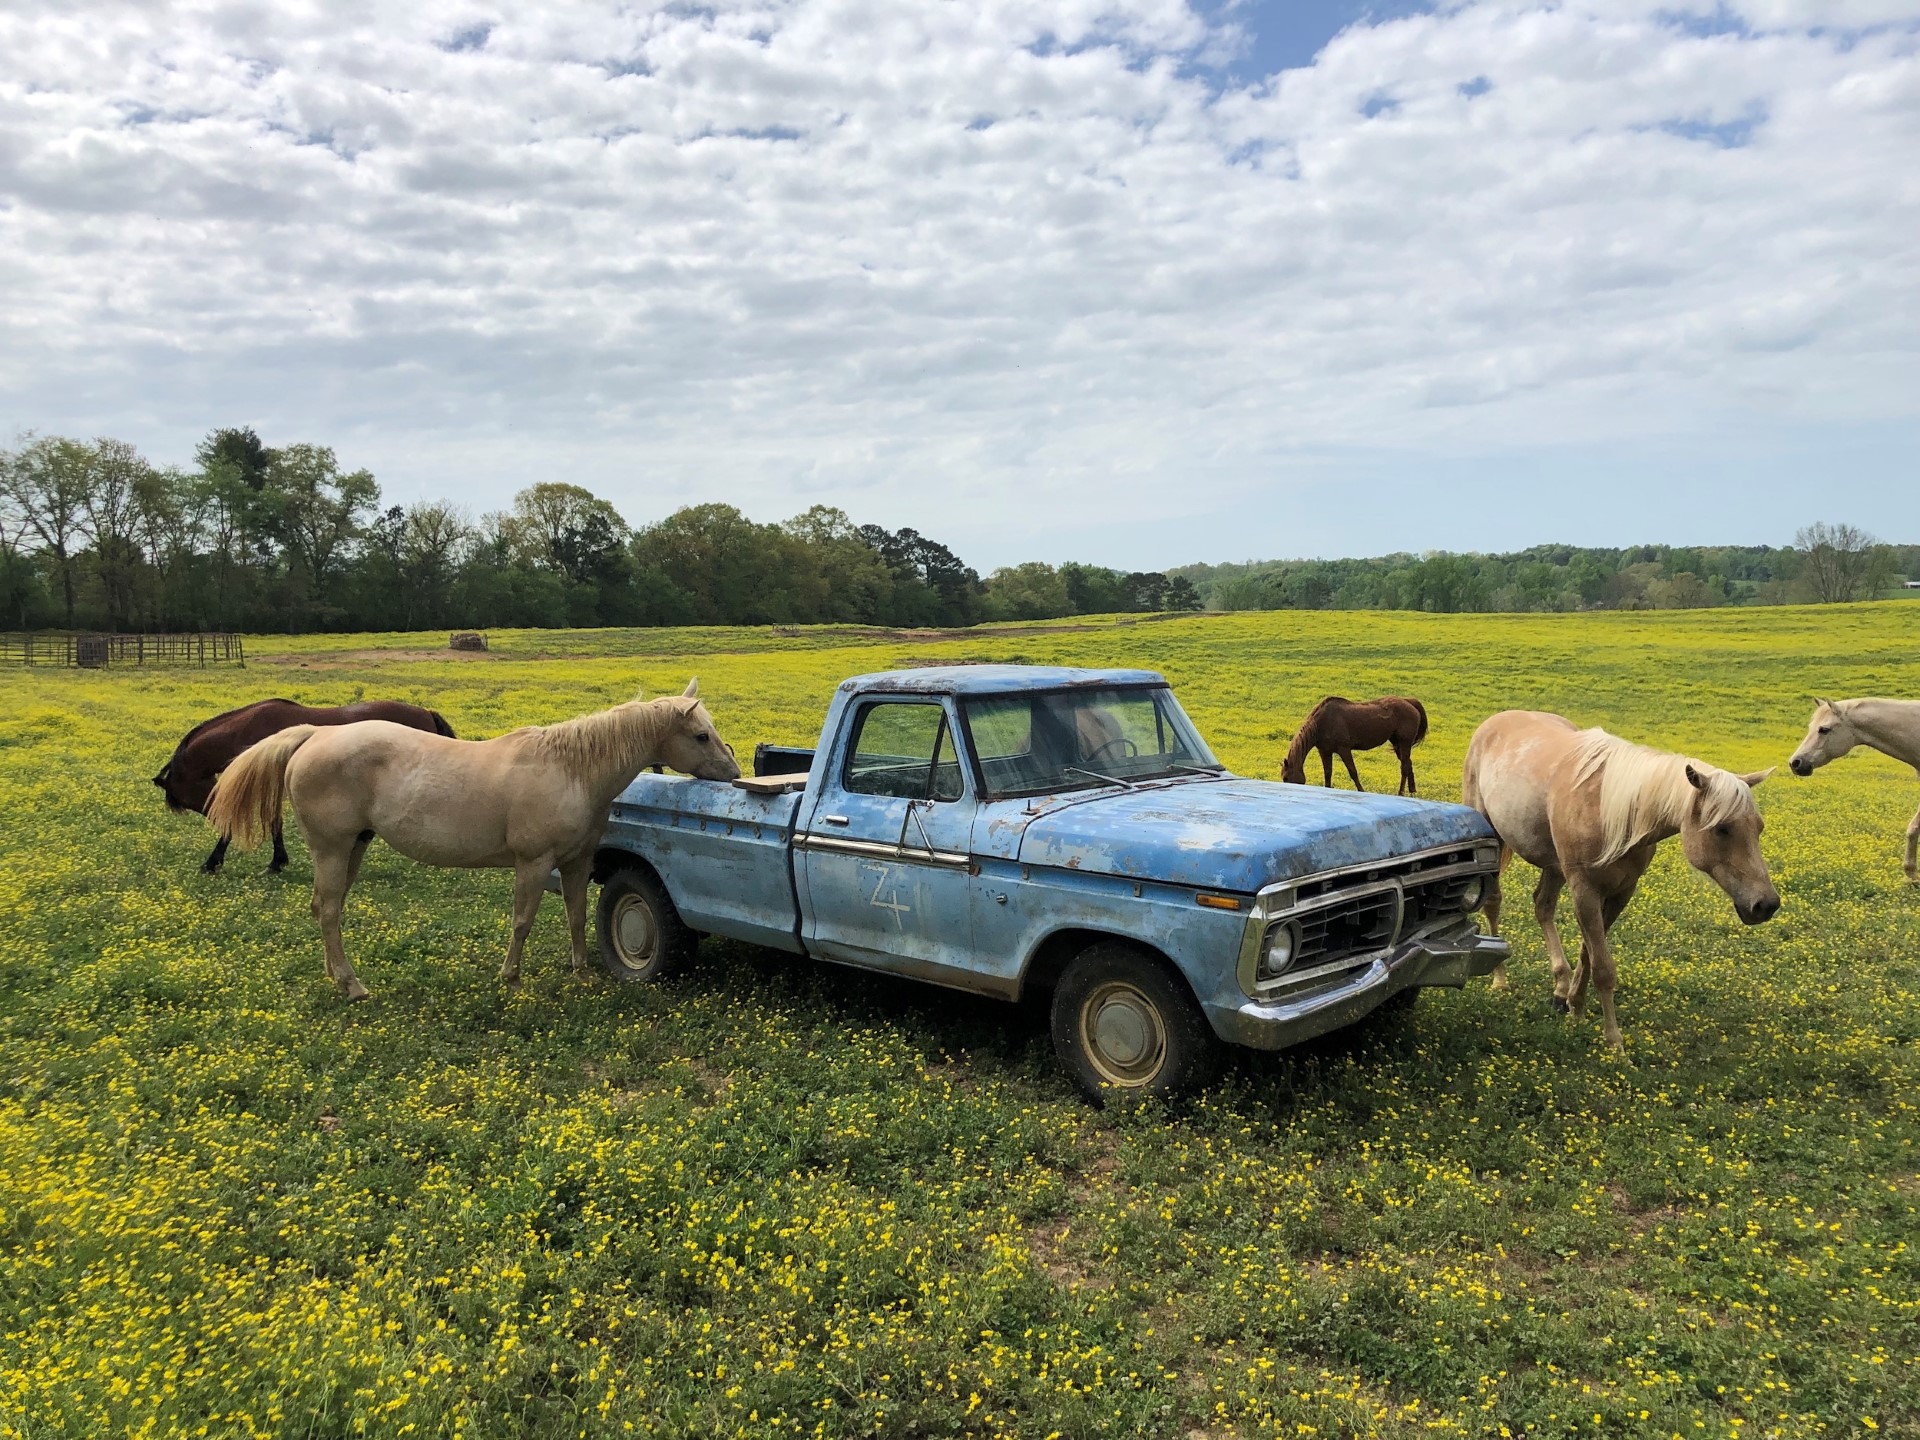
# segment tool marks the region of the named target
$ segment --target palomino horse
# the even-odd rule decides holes
[[[1428,717],[1420,700],[1392,695],[1364,703],[1330,695],[1317,704],[1301,724],[1283,760],[1282,782],[1305,784],[1305,755],[1317,748],[1323,761],[1324,785],[1332,787],[1332,755],[1340,755],[1356,788],[1363,790],[1351,752],[1390,743],[1400,763],[1400,782],[1396,794],[1417,794],[1410,750],[1427,735]]]
[[[345,956],[340,926],[343,903],[369,843],[376,835],[410,858],[435,866],[514,869],[514,930],[500,978],[517,984],[522,952],[550,874],[557,868],[570,926],[574,971],[586,970],[585,914],[590,869],[614,799],[645,766],[662,763],[700,778],[731,781],[741,773],[690,682],[682,696],[624,704],[548,727],[526,727],[488,741],[461,741],[432,736],[379,720],[332,728],[296,726],[252,747],[229,767],[216,786],[207,814],[222,833],[249,849],[267,833],[289,795],[315,864],[313,912],[323,932],[326,973],[350,1001],[368,994]]]
[[[337,707],[310,707],[276,697],[222,713],[190,729],[152,782],[162,788],[169,810],[204,814],[216,779],[238,754],[267,737],[296,724],[331,726],[378,718],[452,738],[455,731],[438,712],[398,701],[364,701]],[[289,861],[277,816],[272,832],[274,850],[268,873],[278,874]],[[219,872],[229,844],[222,836],[200,868],[204,875]]]
[[[1911,766],[1920,774],[1920,702],[1868,697],[1833,701],[1819,699],[1804,740],[1787,762],[1795,775],[1810,776],[1818,767],[1843,756],[1857,746],[1865,745]],[[1905,832],[1904,873],[1909,882],[1920,883],[1920,871],[1916,865],[1916,851],[1920,846],[1920,811],[1916,811]]]
[[[1589,979],[1601,1003],[1607,1042],[1616,1052],[1623,1049],[1614,1003],[1616,967],[1607,936],[1663,841],[1679,834],[1688,863],[1713,879],[1729,895],[1742,922],[1755,925],[1773,917],[1781,904],[1757,844],[1763,823],[1750,793],[1771,771],[1739,776],[1675,755],[1641,747],[1597,729],[1579,730],[1558,714],[1507,710],[1481,723],[1470,741],[1463,777],[1463,799],[1486,815],[1502,842],[1502,870],[1511,850],[1540,869],[1534,905],[1552,965],[1555,1008],[1583,1015]],[[1554,917],[1562,888],[1571,890],[1582,943],[1579,969],[1569,969]],[[1497,876],[1484,903],[1490,930],[1497,934],[1502,901]],[[1504,964],[1494,974],[1495,989],[1507,986]]]

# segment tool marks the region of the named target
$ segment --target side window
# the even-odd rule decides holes
[[[954,742],[941,705],[924,703],[875,703],[862,710],[844,780],[845,789],[857,793],[903,798],[948,801],[960,798],[963,788]]]

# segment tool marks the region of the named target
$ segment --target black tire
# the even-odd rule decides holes
[[[1157,957],[1125,942],[1105,941],[1090,945],[1069,963],[1055,990],[1051,1010],[1051,1030],[1056,1056],[1075,1083],[1097,1105],[1118,1093],[1169,1097],[1204,1086],[1218,1068],[1221,1046],[1183,978]]]
[[[596,915],[597,956],[603,969],[620,983],[646,983],[656,981],[688,964],[697,953],[698,935],[685,924],[663,886],[649,871],[635,867],[622,867],[602,881]]]

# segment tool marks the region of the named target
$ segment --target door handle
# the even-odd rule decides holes
[[[823,823],[839,826],[847,826],[850,822],[849,817],[842,815],[826,815],[821,817]]]

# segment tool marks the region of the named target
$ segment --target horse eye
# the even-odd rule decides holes
[[[698,742],[703,744],[710,743],[712,739],[712,734],[704,732],[696,737]]]
[[[1723,839],[1730,838],[1730,827],[1723,823],[1715,825],[1714,830],[1716,836]]]
[[[1832,727],[1830,725],[1819,727],[1818,732],[1819,734],[1824,735],[1830,733]]]

